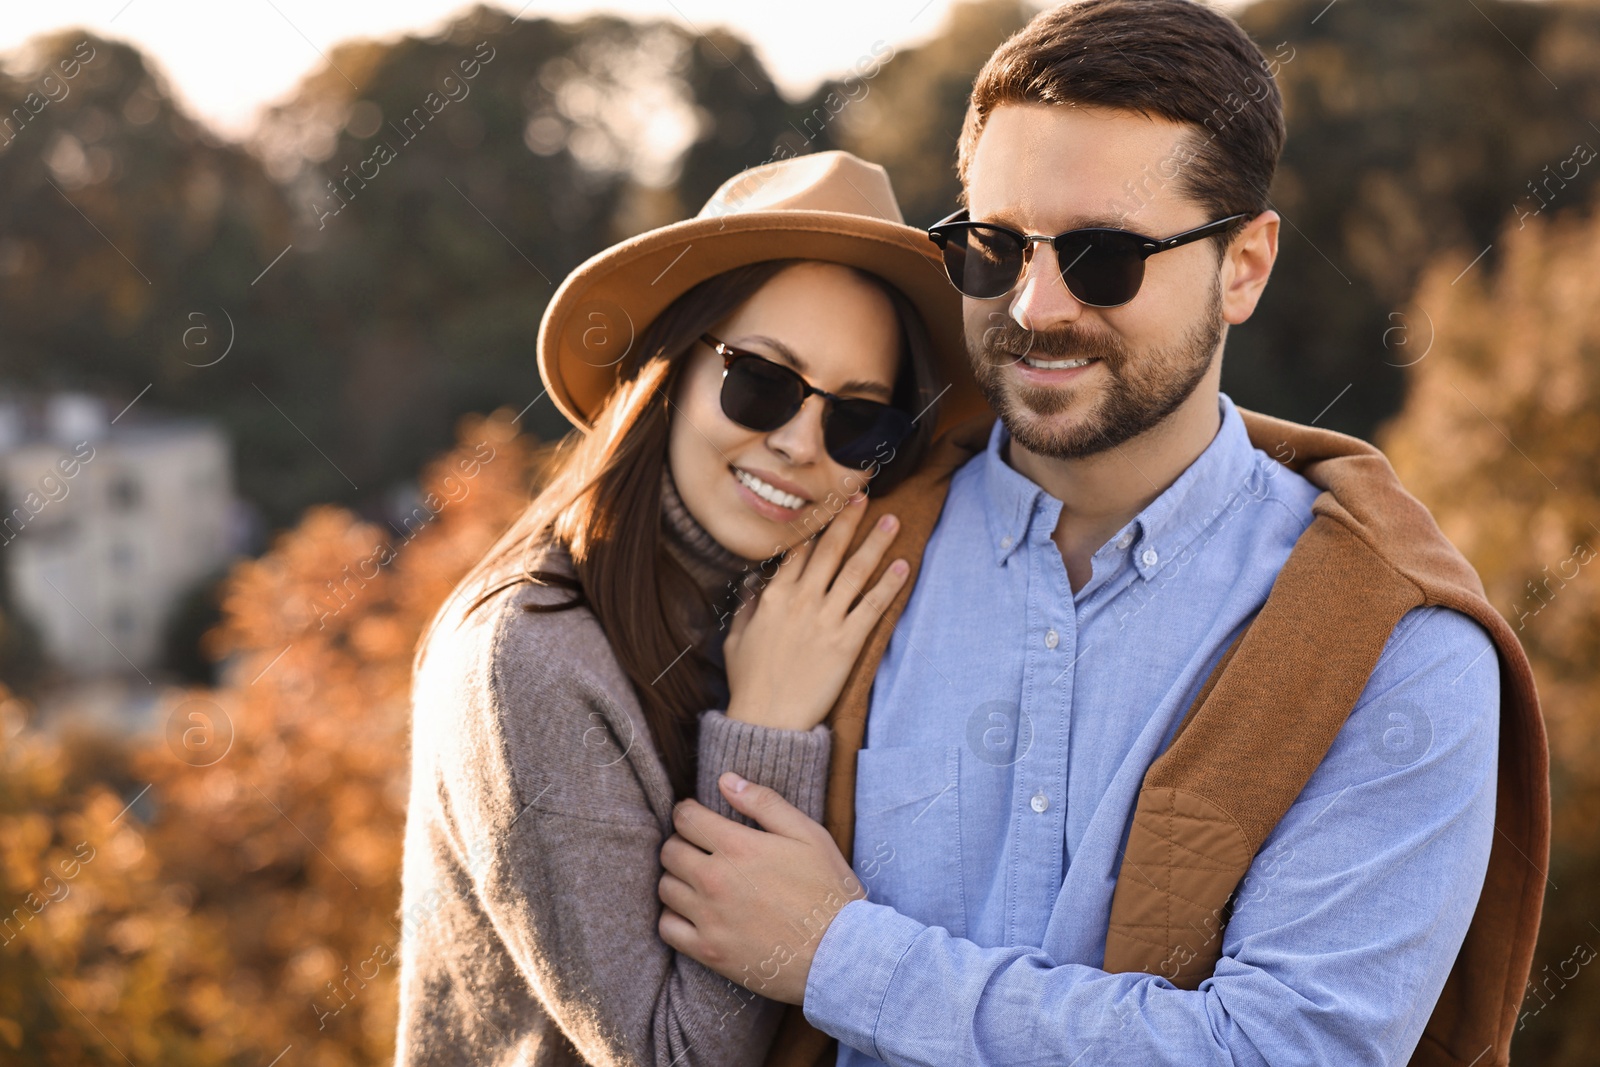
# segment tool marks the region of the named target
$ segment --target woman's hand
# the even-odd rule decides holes
[[[865,511],[865,496],[856,496],[821,534],[789,551],[772,580],[735,615],[723,648],[730,693],[729,718],[773,728],[807,730],[819,724],[833,705],[873,625],[904,584],[910,569],[904,559],[896,559],[870,592],[864,588],[899,530],[898,519],[885,514],[849,560],[839,565]]]

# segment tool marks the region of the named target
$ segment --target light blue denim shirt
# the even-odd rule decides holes
[[[1418,1041],[1469,924],[1483,882],[1493,832],[1500,672],[1489,636],[1463,613],[1421,607],[1401,618],[1346,726],[1241,883],[1215,975],[1190,992],[1153,975],[1100,970],[1121,851],[1141,781],[1232,638],[1260,605],[1310,517],[1317,488],[1251,445],[1240,414],[1223,394],[1220,430],[1196,462],[1092,556],[1092,576],[1075,595],[1052,535],[1062,505],[1002,459],[1006,432],[998,421],[985,451],[957,471],[914,590],[874,680],[865,746],[859,753],[853,864],[870,897],[846,904],[819,943],[805,991],[806,1019],[841,1041],[838,1064],[1173,1064],[1403,1064]]]

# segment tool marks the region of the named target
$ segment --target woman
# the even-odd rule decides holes
[[[910,470],[931,436],[938,377],[965,376],[958,303],[924,234],[904,226],[882,169],[833,151],[759,167],[728,182],[696,218],[645,234],[596,256],[567,279],[548,306],[539,336],[539,368],[553,402],[586,434],[565,444],[546,486],[440,611],[419,645],[413,699],[413,770],[403,876],[403,937],[398,1064],[758,1064],[766,1054],[779,1009],[668,948],[657,934],[659,849],[672,832],[672,804],[688,795],[731,817],[715,779],[728,769],[773,788],[820,820],[831,736],[822,722],[880,611],[905,585],[903,560],[868,587],[895,534],[892,518],[848,554],[867,486],[879,493]],[[782,583],[784,611],[762,611],[761,588]]]

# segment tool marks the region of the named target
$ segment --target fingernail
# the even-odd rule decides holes
[[[903,560],[895,560],[890,567],[890,571],[897,576],[903,576],[908,572],[909,566],[907,562]]]
[[[748,783],[744,778],[733,772],[726,772],[721,777],[722,782],[733,792],[740,793],[745,789]]]
[[[888,530],[893,528],[897,521],[895,515],[889,514],[884,516],[879,520],[878,527],[883,530]]]

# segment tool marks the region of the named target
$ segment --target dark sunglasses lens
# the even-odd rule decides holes
[[[1057,253],[1064,282],[1073,296],[1084,303],[1094,306],[1111,307],[1126,303],[1134,297],[1142,281],[1144,266],[1139,239],[1113,233],[1088,233],[1068,237],[1057,246]]]
[[[1023,262],[1023,245],[1012,235],[1005,231],[981,226],[958,226],[949,231],[943,250],[944,265],[951,282],[963,294],[976,299],[990,299],[1004,295],[1011,290],[1020,274]]]
[[[839,464],[864,470],[887,459],[887,449],[897,445],[910,430],[911,417],[903,410],[873,401],[861,400],[844,400],[834,404],[824,424],[824,442],[829,455]]]
[[[755,356],[738,357],[728,366],[723,379],[720,398],[723,412],[733,421],[747,428],[764,432],[776,429],[792,418],[801,405],[803,384],[790,370]]]

